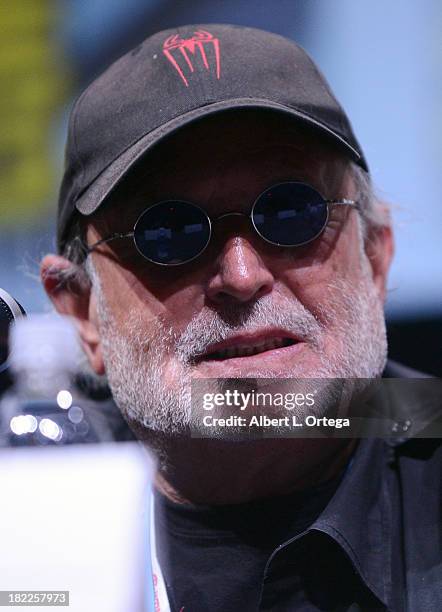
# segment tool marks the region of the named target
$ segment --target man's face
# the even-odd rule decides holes
[[[386,362],[386,344],[383,305],[385,270],[379,270],[364,250],[359,213],[347,207],[333,207],[326,230],[314,242],[294,249],[272,246],[257,235],[247,217],[229,216],[214,223],[211,243],[201,256],[187,264],[169,268],[152,264],[138,255],[130,238],[101,246],[92,256],[95,270],[95,300],[91,300],[92,318],[97,320],[101,342],[96,352],[101,355],[114,397],[128,420],[148,428],[168,432],[181,431],[191,423],[190,386],[191,378],[319,378],[350,377],[371,378],[380,374]],[[87,239],[89,245],[110,233],[130,231],[140,213],[150,205],[165,199],[179,199],[197,203],[213,218],[231,211],[249,212],[257,196],[269,186],[288,180],[306,181],[328,199],[355,198],[356,194],[345,158],[320,139],[303,130],[289,128],[285,120],[249,114],[241,117],[222,117],[183,130],[151,154],[127,190],[114,196],[112,205],[104,206],[88,226]]]

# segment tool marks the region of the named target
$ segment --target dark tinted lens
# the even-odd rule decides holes
[[[157,263],[173,265],[183,263],[192,259],[202,251],[206,246],[210,237],[210,222],[202,210],[190,203],[179,201],[168,201],[157,204],[146,210],[136,223],[134,234],[134,238],[138,249],[146,258]]]
[[[253,210],[253,221],[257,230],[263,237],[271,242],[286,246],[296,246],[307,242],[317,237],[326,225],[328,214],[327,203],[319,193],[308,185],[295,182],[291,183],[282,183],[266,190],[258,199]]]

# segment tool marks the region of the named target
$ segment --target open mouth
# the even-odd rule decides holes
[[[199,356],[199,361],[216,361],[242,357],[247,357],[293,345],[297,342],[293,338],[283,337],[281,338],[274,338],[261,341],[241,343],[239,342],[214,351],[208,352]]]

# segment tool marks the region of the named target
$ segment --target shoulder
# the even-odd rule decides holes
[[[410,418],[412,421],[417,420],[422,422],[422,427],[419,431],[417,436],[406,439],[395,445],[398,455],[404,458],[409,466],[416,460],[422,467],[422,461],[440,471],[442,464],[442,413],[438,399],[442,396],[442,380],[389,359],[383,373],[383,378],[408,379],[403,384],[398,381],[395,383],[396,389],[401,391],[398,395],[401,400],[401,406],[408,405]],[[410,379],[417,379],[415,383]]]

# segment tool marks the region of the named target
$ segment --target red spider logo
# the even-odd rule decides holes
[[[207,31],[200,30],[195,32],[191,38],[184,39],[177,35],[173,35],[167,38],[163,45],[163,51],[165,55],[177,71],[183,82],[188,87],[189,83],[180,64],[184,59],[183,69],[186,65],[192,74],[194,71],[194,66],[190,57],[189,53],[194,56],[198,50],[207,71],[211,71],[210,70],[207,52],[211,47],[213,49],[215,58],[215,67],[217,80],[220,78],[220,57],[219,40]]]

